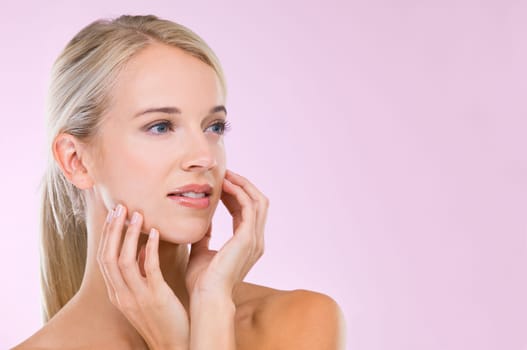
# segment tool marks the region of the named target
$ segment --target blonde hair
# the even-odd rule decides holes
[[[63,132],[68,133],[87,143],[94,139],[101,122],[101,117],[109,105],[109,94],[119,72],[134,54],[154,43],[160,43],[179,48],[204,62],[213,68],[217,74],[225,97],[227,92],[225,78],[218,59],[214,53],[201,37],[183,25],[159,18],[153,15],[141,16],[124,15],[114,19],[98,19],[81,30],[66,46],[55,62],[52,69],[47,103],[48,133],[48,165],[42,181],[42,185],[40,253],[41,267],[40,273],[43,303],[42,308],[44,324],[48,321],[71,299],[78,290],[82,281],[86,262],[87,242],[87,233],[85,217],[85,200],[81,191],[67,180],[55,161],[52,153],[53,141],[58,134]]]

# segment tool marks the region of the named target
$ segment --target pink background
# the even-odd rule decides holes
[[[519,1],[269,1],[263,2],[231,1],[157,1],[153,2],[96,0],[80,6],[72,1],[17,2],[0,4],[2,43],[0,62],[2,107],[0,145],[2,199],[0,209],[3,237],[0,272],[3,279],[0,303],[0,349],[15,345],[40,328],[40,295],[38,273],[38,184],[44,168],[44,99],[52,62],[69,39],[95,18],[152,13],[187,25],[204,38],[217,53],[225,69],[229,90],[227,105],[233,128],[226,138],[228,166],[252,180],[271,200],[266,229],[266,253],[249,274],[247,281],[282,289],[308,288],[331,295],[341,306],[347,319],[348,348],[360,350],[527,349],[527,98],[527,7]],[[219,207],[212,245],[217,249],[229,235],[230,223],[225,208]]]

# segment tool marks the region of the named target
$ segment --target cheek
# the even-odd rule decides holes
[[[156,187],[161,183],[160,174],[163,174],[162,166],[163,162],[160,156],[156,156],[157,152],[151,152],[144,148],[138,148],[121,141],[109,143],[105,151],[103,159],[98,168],[98,186],[105,203],[111,207],[118,203],[122,203],[127,206],[130,214],[132,210],[138,210],[145,205],[149,198],[153,197]]]
[[[222,141],[211,144],[211,150],[216,160],[217,166],[206,177],[208,181],[213,181],[216,187],[216,195],[212,204],[211,210],[203,214],[195,215],[186,209],[178,208],[166,199],[166,193],[169,188],[180,184],[181,181],[188,181],[189,174],[183,174],[179,162],[185,155],[174,151],[167,153],[167,146],[152,142],[141,142],[114,137],[105,144],[104,155],[100,161],[97,185],[99,192],[108,208],[112,207],[119,202],[127,207],[129,220],[133,211],[139,211],[144,214],[144,221],[143,232],[147,232],[152,227],[159,229],[162,235],[162,239],[176,243],[193,242],[199,240],[207,228],[219,203],[223,179],[226,167],[226,158],[224,146]]]
[[[218,142],[215,146],[215,155],[217,163],[217,167],[216,171],[223,177],[225,172],[226,166],[226,155],[224,143],[222,138],[222,140]]]

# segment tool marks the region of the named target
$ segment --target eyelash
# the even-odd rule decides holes
[[[216,121],[215,123],[210,126],[213,126],[218,125],[221,127],[221,131],[216,134],[220,135],[223,135],[228,131],[231,129],[231,125],[229,121]],[[154,124],[148,127],[147,126],[147,131],[149,131],[155,127],[162,125],[166,125],[169,129],[171,132],[173,129],[173,124],[171,121],[165,120],[164,121]],[[165,133],[152,133],[158,135],[164,134]]]

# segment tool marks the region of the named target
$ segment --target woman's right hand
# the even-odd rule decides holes
[[[189,320],[186,310],[164,279],[159,264],[158,248],[159,240],[159,233],[155,228],[151,231],[146,245],[144,269],[146,277],[142,276],[136,257],[137,247],[143,220],[142,215],[135,212],[127,229],[120,253],[119,248],[127,211],[123,205],[118,205],[115,210],[110,211],[104,225],[97,255],[98,262],[106,284],[111,302],[118,308],[141,335],[151,349],[188,349],[190,331]]]

